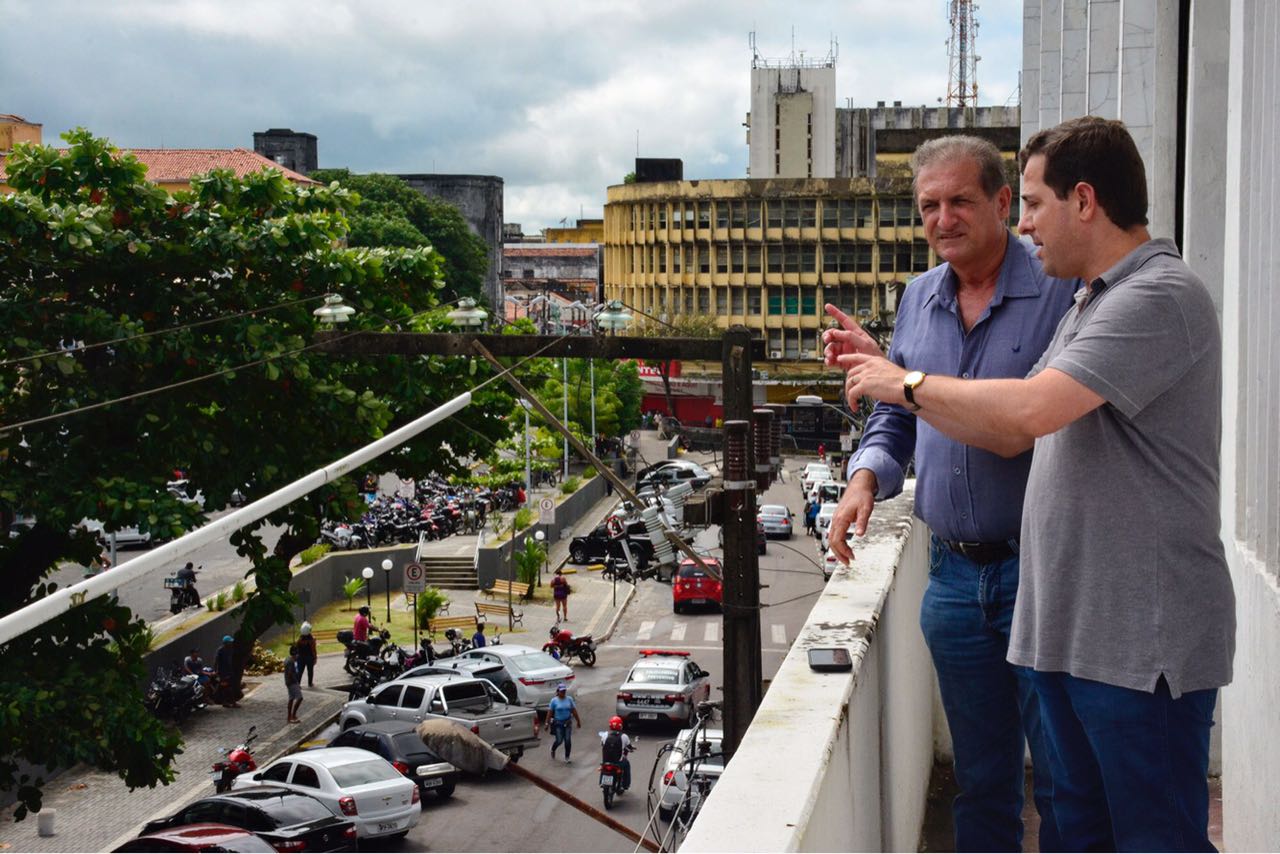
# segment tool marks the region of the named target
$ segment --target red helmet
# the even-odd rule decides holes
[[[614,715],[609,722],[609,729],[612,731],[622,731],[624,726],[624,721],[620,716]]]

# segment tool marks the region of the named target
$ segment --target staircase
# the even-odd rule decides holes
[[[478,578],[473,563],[473,558],[468,556],[440,556],[424,555],[420,561],[425,570],[427,584],[434,587],[446,589],[465,589],[474,590],[478,588]]]

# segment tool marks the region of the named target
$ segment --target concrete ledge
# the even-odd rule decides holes
[[[932,667],[917,625],[918,606],[927,580],[927,531],[911,514],[912,490],[878,506],[867,538],[859,545],[855,567],[835,573],[776,675],[744,739],[681,846],[680,851],[810,851],[917,850],[933,759]],[[850,650],[855,663],[851,673],[817,673],[808,668],[808,648],[839,645]]]

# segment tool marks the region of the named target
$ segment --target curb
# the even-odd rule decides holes
[[[618,608],[608,626],[600,637],[600,642],[605,642],[609,640],[615,630],[618,623],[625,612],[636,591],[636,586],[632,583],[628,583],[628,590],[623,602]]]

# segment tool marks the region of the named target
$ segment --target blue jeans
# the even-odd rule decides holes
[[[1208,837],[1208,770],[1210,734],[1217,689],[1187,692],[1174,701],[1163,678],[1152,693],[1123,688],[1056,672],[1032,672],[1050,748],[1055,813],[1065,847],[1074,851],[1216,851]]]
[[[1029,742],[1033,761],[1034,797],[1041,820],[1039,847],[1044,852],[1061,851],[1054,814],[1047,744],[1036,699],[1027,671],[1006,661],[1019,568],[1018,557],[987,565],[978,565],[931,537],[930,580],[921,605],[920,624],[936,670],[943,705],[952,737],[958,794],[953,803],[956,851],[1021,851],[1023,834],[1022,813],[1025,782],[1024,752]]]
[[[565,749],[565,759],[570,758],[572,746],[572,736],[573,722],[571,718],[563,721],[555,720],[551,722],[550,727],[554,740],[551,749],[553,757],[560,744],[563,744]]]

